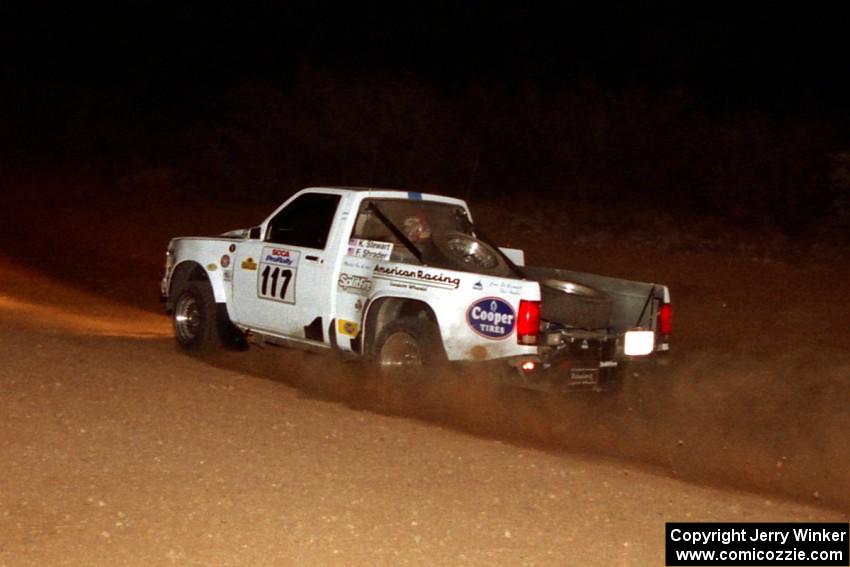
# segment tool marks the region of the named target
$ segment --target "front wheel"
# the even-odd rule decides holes
[[[172,320],[176,340],[179,346],[188,351],[211,351],[219,348],[222,344],[215,300],[209,285],[201,282],[190,282],[180,292],[174,306]]]

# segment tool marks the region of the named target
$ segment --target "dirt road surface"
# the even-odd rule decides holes
[[[100,230],[69,243],[77,256],[51,256],[43,249],[21,247],[17,256],[0,261],[0,454],[0,565],[662,565],[665,521],[848,521],[846,346],[827,323],[790,349],[790,333],[767,338],[747,332],[762,314],[775,324],[818,320],[811,308],[826,296],[777,308],[770,300],[756,300],[732,280],[749,260],[726,259],[710,268],[682,253],[656,279],[678,285],[682,356],[616,401],[585,397],[554,401],[491,388],[484,376],[469,375],[439,380],[424,389],[383,382],[336,361],[280,349],[226,354],[203,361],[176,351],[168,320],[153,303],[160,250],[140,251],[129,242],[174,227],[133,221],[134,235],[108,242],[98,239],[128,219],[106,219]],[[766,265],[768,277],[754,284],[764,295],[793,293],[802,272],[787,264]],[[645,279],[662,264],[623,267],[615,253],[593,257],[585,269]],[[716,324],[723,309],[748,311],[735,328],[719,334]],[[80,261],[103,269],[74,268]]]
[[[0,348],[4,362],[0,379],[0,453],[5,468],[0,483],[0,565],[17,565],[639,565],[662,564],[664,522],[674,520],[837,520],[841,514],[748,494],[699,487],[646,472],[629,465],[537,450],[398,417],[391,417],[307,397],[287,384],[225,369],[175,351],[166,318],[69,290],[29,272],[5,269],[2,281],[26,282],[24,298],[17,298],[6,289],[0,302]],[[291,372],[342,371],[342,367],[295,353],[274,354]],[[27,303],[33,293],[49,299],[39,306]]]

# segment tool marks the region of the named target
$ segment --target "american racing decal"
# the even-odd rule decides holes
[[[363,276],[354,275],[345,273],[341,273],[338,280],[338,287],[343,291],[360,295],[367,295],[372,287],[372,282],[370,278]]]
[[[241,263],[241,268],[244,270],[256,270],[257,268],[257,264],[254,260],[254,259],[250,257],[246,259]]]
[[[374,269],[374,277],[377,279],[389,280],[391,284],[395,283],[402,284],[410,284],[414,290],[417,286],[432,287],[442,289],[454,290],[458,288],[460,284],[460,278],[446,275],[441,272],[434,273],[421,270],[406,269],[397,267],[388,267],[376,265]]]
[[[351,256],[381,260],[389,260],[391,256],[393,248],[393,243],[371,240],[352,238],[349,242],[347,254]]]
[[[515,312],[511,305],[499,298],[493,297],[488,297],[475,302],[468,308],[466,316],[468,325],[479,335],[489,339],[498,340],[506,338],[513,333],[515,322]]]
[[[278,265],[293,268],[297,267],[300,256],[300,251],[280,248],[264,247],[261,263]]]

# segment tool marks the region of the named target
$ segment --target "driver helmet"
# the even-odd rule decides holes
[[[432,233],[431,229],[427,222],[423,213],[419,213],[419,214],[411,216],[405,219],[403,223],[403,231],[406,237],[412,242],[420,241],[431,237]]]

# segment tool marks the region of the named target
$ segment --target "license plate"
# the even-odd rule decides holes
[[[570,371],[569,381],[571,385],[597,385],[599,378],[599,368],[572,368]]]

